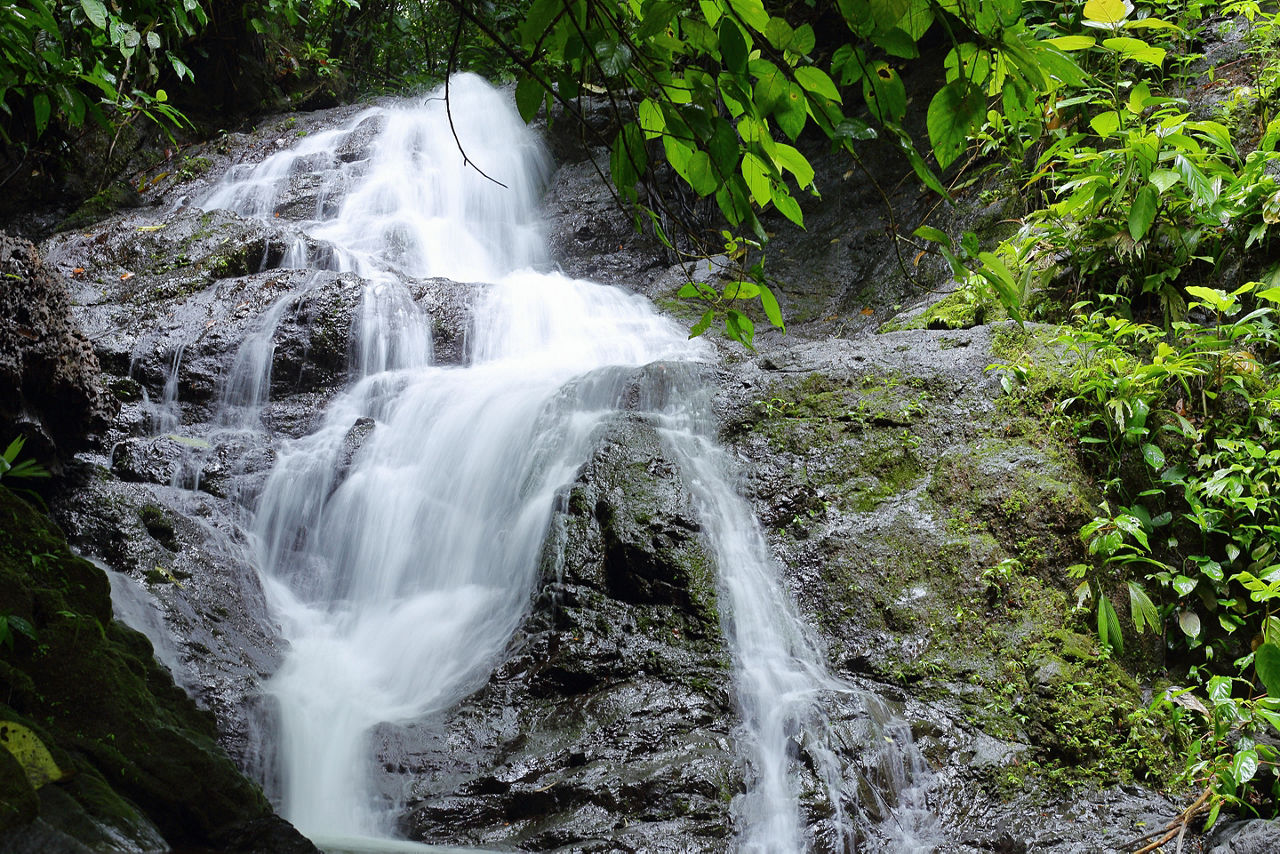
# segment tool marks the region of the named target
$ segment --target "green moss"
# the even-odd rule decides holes
[[[131,186],[122,183],[118,183],[110,186],[86,200],[75,212],[58,224],[56,231],[63,231],[83,228],[101,220],[120,208],[138,204],[139,197],[137,191]]]
[[[65,791],[84,813],[129,835],[140,826],[137,808],[146,813],[172,842],[206,846],[218,834],[271,815],[262,794],[240,775],[215,743],[216,732],[211,715],[198,709],[153,659],[150,643],[143,636],[112,620],[108,580],[101,570],[71,553],[58,529],[6,489],[0,488],[0,599],[9,611],[31,622],[37,639],[18,636],[6,656],[7,670],[0,670],[0,715],[34,726],[61,766],[78,768],[85,782]],[[59,819],[67,832],[75,833],[74,818]]]
[[[176,551],[178,547],[174,525],[168,514],[158,505],[148,503],[139,508],[138,515],[149,535],[163,546],[172,551]]]

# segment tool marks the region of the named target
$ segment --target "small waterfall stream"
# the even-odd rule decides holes
[[[290,262],[355,272],[367,282],[351,347],[355,381],[329,404],[313,433],[283,446],[257,506],[255,526],[265,587],[292,649],[265,689],[278,701],[283,813],[313,839],[388,835],[396,804],[375,803],[370,782],[369,733],[379,722],[406,722],[445,711],[484,682],[527,611],[555,496],[588,458],[603,423],[620,405],[628,372],[608,368],[710,360],[713,352],[636,295],[534,269],[548,266],[536,214],[547,165],[541,149],[502,94],[470,75],[452,81],[452,120],[467,157],[494,181],[465,165],[439,96],[365,111],[341,128],[312,136],[252,167],[238,167],[203,205],[271,217],[282,182],[302,172],[324,179],[313,221],[301,224],[318,250],[290,249]],[[866,704],[867,698],[827,674],[821,653],[794,610],[758,524],[734,488],[730,467],[694,394],[657,401],[650,411],[691,485],[720,574],[725,629],[733,654],[749,793],[735,805],[740,850],[757,852],[804,851],[812,842],[801,819],[793,770],[799,745],[825,787],[840,850],[854,850],[853,820],[843,814],[856,773],[832,741],[824,703]],[[431,318],[418,308],[403,280],[436,276],[475,283],[465,367],[432,364]],[[244,425],[263,403],[269,385],[270,337],[280,311],[274,309],[244,346],[227,384],[225,423]],[[887,850],[932,850],[928,813],[921,813]],[[367,158],[345,158],[348,140],[373,128],[377,135]],[[899,753],[884,760],[896,768],[911,768],[910,743],[897,734]]]

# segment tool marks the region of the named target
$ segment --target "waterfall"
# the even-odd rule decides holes
[[[371,793],[369,732],[380,722],[407,722],[445,711],[485,681],[527,611],[556,494],[587,460],[602,426],[623,398],[628,371],[603,369],[710,360],[713,351],[633,294],[549,272],[536,214],[538,195],[547,173],[545,154],[503,95],[472,75],[451,81],[452,128],[440,95],[366,110],[339,129],[315,134],[255,166],[237,167],[203,204],[272,217],[285,181],[301,172],[322,183],[311,219],[300,224],[315,248],[290,250],[291,261],[357,273],[367,284],[352,333],[354,381],[328,405],[315,432],[284,444],[259,500],[254,524],[264,585],[290,646],[285,663],[264,688],[278,701],[283,813],[313,839],[388,834],[396,804],[377,803]],[[742,851],[801,851],[809,844],[798,809],[791,743],[800,738],[824,786],[845,849],[846,761],[827,742],[823,703],[836,695],[861,703],[860,695],[827,674],[818,648],[796,614],[758,525],[733,487],[729,468],[692,407],[669,401],[651,410],[690,480],[719,569],[742,722],[739,735],[751,787],[736,809]],[[433,365],[430,318],[415,304],[404,280],[436,276],[474,283],[466,367]],[[245,346],[226,385],[228,406],[258,407],[268,386],[271,316]],[[376,134],[366,157],[349,155],[361,134]]]

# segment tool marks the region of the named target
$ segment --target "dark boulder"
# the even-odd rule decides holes
[[[6,320],[0,327],[0,440],[7,444],[13,433],[24,432],[39,444],[28,446],[28,453],[44,459],[68,456],[85,444],[86,435],[105,429],[118,407],[101,382],[97,358],[88,339],[71,323],[67,291],[57,275],[43,264],[33,244],[0,232],[0,276],[5,281],[0,291],[0,313]]]
[[[716,611],[714,566],[701,541],[688,490],[652,427],[629,414],[611,424],[593,456],[561,499],[552,524],[533,612],[512,643],[510,656],[486,685],[432,735],[437,749],[420,751],[411,809],[403,824],[413,838],[543,850],[596,851],[722,851],[731,835],[730,805],[741,779],[729,732],[733,717],[728,665]]]

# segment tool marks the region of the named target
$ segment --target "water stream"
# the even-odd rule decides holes
[[[485,681],[527,611],[557,490],[571,481],[621,400],[630,372],[608,368],[710,360],[713,352],[634,294],[549,272],[537,216],[538,195],[548,172],[545,154],[502,94],[474,76],[460,76],[451,83],[454,129],[467,155],[492,181],[465,165],[439,96],[367,110],[340,128],[306,137],[296,148],[234,171],[204,204],[269,218],[289,177],[303,173],[322,181],[313,221],[301,223],[313,246],[290,249],[290,263],[354,271],[368,283],[352,337],[353,384],[328,405],[314,433],[284,445],[256,508],[255,529],[265,587],[291,649],[265,690],[278,701],[283,813],[312,838],[386,836],[399,806],[374,799],[369,734],[379,722],[408,722],[444,712]],[[833,702],[863,705],[867,698],[827,674],[820,649],[797,616],[757,522],[733,486],[732,467],[714,444],[700,393],[665,395],[648,409],[691,484],[710,546],[719,563],[723,623],[733,656],[741,723],[737,735],[748,776],[748,792],[735,806],[740,851],[803,851],[813,843],[800,815],[794,767],[799,744],[824,788],[841,850],[853,849],[853,820],[844,813],[856,772],[834,743],[825,710]],[[434,276],[475,283],[465,367],[433,365],[430,318],[415,303],[405,281]],[[269,388],[270,340],[279,312],[273,310],[244,346],[226,386],[227,425],[252,421]],[[890,766],[917,772],[894,785],[901,791],[920,790],[923,767],[900,732]],[[889,850],[931,850],[930,821],[922,810]],[[365,156],[344,156],[356,135],[377,133]]]

